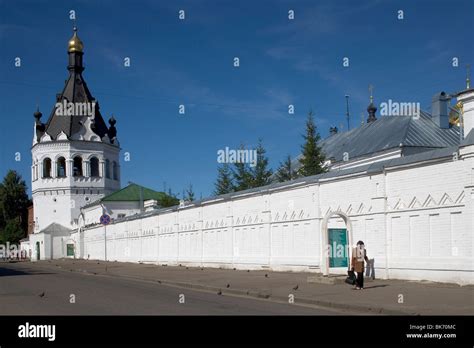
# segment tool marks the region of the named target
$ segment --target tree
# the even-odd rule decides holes
[[[160,201],[160,206],[164,208],[167,207],[175,206],[179,204],[179,200],[176,196],[176,194],[172,193],[171,189],[168,189],[168,194],[164,193],[163,192],[163,196]]]
[[[0,185],[0,231],[2,231],[4,241],[20,232],[22,236],[26,235],[27,227],[28,206],[31,204],[27,194],[27,187],[25,182],[16,171],[10,170],[4,178],[3,182]],[[11,239],[10,242],[14,242]]]
[[[234,163],[234,167],[232,171],[234,184],[234,191],[239,191],[248,189],[253,187],[252,184],[253,178],[252,173],[249,167],[249,164],[243,160],[243,156],[239,156]],[[241,145],[239,151],[244,154],[245,149],[243,145]]]
[[[11,244],[15,244],[19,243],[20,240],[25,237],[26,234],[24,229],[23,229],[19,220],[20,219],[12,219],[7,222],[5,227],[2,233],[2,243],[10,242]]]
[[[306,124],[306,133],[303,137],[305,142],[302,146],[302,155],[299,161],[301,165],[298,174],[302,176],[307,176],[316,175],[322,173],[326,171],[323,166],[325,159],[322,149],[318,146],[318,142],[319,142],[321,138],[314,121],[313,113],[310,110]]]
[[[192,184],[189,184],[188,188],[185,190],[186,194],[184,197],[183,195],[183,199],[189,202],[191,202],[195,200],[195,194],[193,190]]]
[[[273,173],[271,169],[268,166],[268,159],[265,155],[266,151],[263,146],[261,138],[259,140],[258,145],[256,151],[257,155],[255,168],[252,169],[251,173],[252,177],[251,184],[252,187],[259,187],[264,186],[271,183],[271,177]]]
[[[298,177],[297,172],[293,167],[292,161],[290,155],[288,155],[286,159],[283,163],[280,163],[280,167],[277,171],[276,176],[278,182],[283,182],[296,179]]]
[[[227,194],[228,193],[233,192],[234,188],[233,180],[232,176],[232,172],[228,163],[224,163],[221,167],[218,168],[218,174],[217,179],[215,185],[215,192],[214,190],[215,195]]]

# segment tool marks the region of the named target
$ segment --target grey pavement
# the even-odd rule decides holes
[[[99,277],[114,278],[151,282],[161,285],[170,285],[195,290],[201,290],[226,295],[265,299],[275,302],[287,303],[291,297],[297,305],[316,307],[361,314],[468,315],[474,314],[474,287],[440,283],[393,280],[376,280],[366,283],[365,289],[361,291],[353,290],[348,284],[322,284],[308,283],[307,279],[310,273],[255,271],[210,268],[176,267],[145,264],[64,259],[21,264],[25,267],[36,269],[62,270],[72,273],[80,273]]]
[[[149,281],[81,272],[73,272],[43,263],[33,263],[20,262],[16,263],[0,263],[0,314],[5,315],[332,315],[344,312],[315,307],[311,308],[246,297],[228,296],[209,291],[199,291],[169,286]],[[71,303],[72,294],[75,302]],[[184,303],[179,302],[184,299]]]

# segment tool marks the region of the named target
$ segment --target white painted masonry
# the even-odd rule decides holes
[[[463,116],[464,132],[466,136],[469,132],[469,130],[474,129],[474,89],[472,88],[466,90],[462,92],[457,95],[457,101],[462,104],[463,110]]]
[[[378,278],[425,280],[470,284],[474,284],[473,249],[474,213],[474,145],[460,147],[458,160],[450,154],[433,160],[413,161],[391,166],[389,161],[381,170],[370,172],[366,170],[346,175],[307,178],[284,184],[264,187],[258,190],[217,197],[180,208],[164,209],[133,216],[117,221],[106,228],[107,260],[146,262],[173,265],[182,264],[215,267],[304,271],[341,274],[346,268],[329,269],[325,249],[327,242],[327,227],[347,227],[351,245],[358,240],[364,240],[370,258],[374,259],[375,273]],[[78,247],[77,257],[103,260],[105,254],[104,227],[98,225],[88,228],[80,228],[71,235]]]
[[[119,147],[98,141],[48,141],[35,143],[32,149],[33,164],[32,169],[32,191],[35,219],[35,230],[38,232],[44,229],[52,223],[58,223],[71,229],[76,228],[81,207],[119,189],[120,185],[120,179],[114,180],[111,174],[106,175],[106,159],[111,163],[119,163]],[[82,160],[83,176],[73,176],[73,160],[79,156]],[[99,175],[95,177],[90,175],[90,158],[97,158],[99,162]],[[59,177],[57,170],[57,160],[62,157],[66,161],[66,177]],[[45,159],[51,159],[51,177],[44,177],[43,166]]]

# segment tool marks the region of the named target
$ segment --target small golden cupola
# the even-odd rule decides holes
[[[73,28],[74,32],[73,37],[69,40],[68,45],[68,51],[69,53],[76,52],[83,52],[83,43],[77,34],[77,27],[75,27]]]

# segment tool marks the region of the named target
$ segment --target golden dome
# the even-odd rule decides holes
[[[78,28],[74,27],[74,32],[73,37],[69,40],[68,45],[68,51],[69,53],[74,52],[83,52],[83,44],[79,37],[77,35],[77,29]]]

